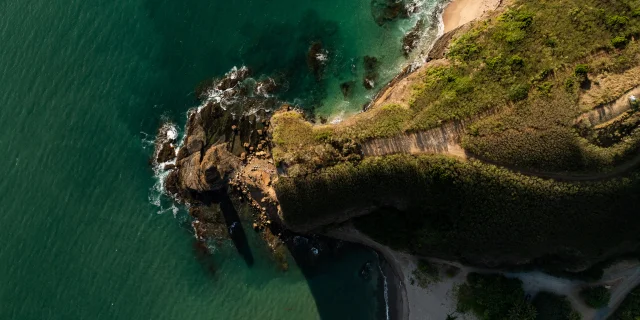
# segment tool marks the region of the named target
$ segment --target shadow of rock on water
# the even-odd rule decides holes
[[[254,258],[240,217],[229,195],[225,190],[201,193],[201,198],[197,199],[200,201],[206,206],[218,205],[228,232],[228,234],[238,252],[242,257],[247,265],[251,267],[254,263]]]
[[[293,258],[305,277],[313,296],[321,319],[352,319],[357,320],[386,319],[387,312],[384,296],[384,277],[381,272],[381,263],[376,253],[372,250],[363,246],[316,235],[312,236],[306,236],[291,234],[287,236],[286,244]]]

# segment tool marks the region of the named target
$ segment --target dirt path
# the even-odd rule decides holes
[[[640,85],[628,91],[613,102],[603,105],[581,115],[576,119],[576,123],[584,123],[590,126],[597,126],[613,119],[621,115],[625,112],[631,109],[630,98],[632,96],[640,97]]]
[[[362,149],[364,156],[381,156],[401,153],[410,154],[422,154],[426,153],[435,154],[446,154],[466,159],[466,154],[458,142],[465,131],[465,122],[452,122],[443,125],[438,128],[420,132],[400,135],[395,137],[371,140],[366,142],[362,145]]]

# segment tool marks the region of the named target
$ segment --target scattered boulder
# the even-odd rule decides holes
[[[279,91],[280,87],[276,81],[275,79],[268,77],[270,78],[267,78],[257,82],[256,85],[255,90],[255,94],[258,95],[267,96],[275,93]]]
[[[379,61],[376,57],[368,56],[364,56],[364,65],[365,73],[363,81],[363,86],[369,90],[374,88],[379,75],[378,74]]]
[[[351,97],[352,92],[355,85],[355,81],[348,81],[341,84],[340,83],[340,88],[344,99],[347,100]]]
[[[315,77],[316,81],[320,81],[324,72],[325,62],[327,58],[327,52],[323,48],[322,42],[317,41],[313,42],[307,53],[307,63],[310,70]]]
[[[371,0],[371,9],[372,15],[376,23],[381,26],[398,19],[405,19],[409,17],[410,13],[414,11],[414,6],[407,6],[404,1],[390,0]]]
[[[416,24],[403,38],[402,42],[403,54],[407,57],[417,46],[420,38],[425,26],[425,23],[423,19],[420,19]]]

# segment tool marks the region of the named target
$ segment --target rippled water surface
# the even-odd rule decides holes
[[[153,189],[157,181],[148,163],[152,150],[148,142],[164,118],[184,124],[186,110],[197,105],[193,92],[199,82],[225,73],[234,66],[247,65],[255,75],[279,76],[289,84],[280,97],[329,118],[358,110],[375,91],[366,91],[362,85],[364,55],[376,56],[380,62],[378,88],[406,62],[400,50],[401,35],[413,26],[417,17],[378,25],[373,17],[371,1],[351,0],[299,1],[140,0],[118,1],[82,0],[45,1],[1,0],[0,7],[0,192],[0,319],[369,319],[384,318],[383,292],[374,251],[315,239],[298,240],[296,258],[289,257],[289,271],[281,272],[256,234],[246,227],[253,262],[250,266],[229,241],[216,244],[213,256],[200,256],[193,248],[193,236],[184,209],[175,210]],[[326,59],[321,78],[310,72],[307,54],[312,43],[321,41]],[[345,101],[339,84],[354,81],[353,94]],[[422,3],[429,20],[436,4]],[[363,277],[363,268],[372,272]]]

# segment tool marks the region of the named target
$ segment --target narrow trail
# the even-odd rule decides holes
[[[468,152],[460,145],[461,137],[465,134],[466,122],[457,121],[444,124],[438,128],[414,133],[404,134],[389,138],[380,138],[367,141],[362,144],[362,152],[365,157],[380,156],[399,154],[410,154],[414,155],[425,154],[438,154],[452,156],[463,160],[474,159],[486,163],[498,166],[524,175],[569,182],[580,182],[606,180],[620,176],[640,165],[640,153],[629,159],[619,164],[610,171],[589,173],[548,172],[529,170],[503,164],[483,158]]]
[[[632,108],[629,102],[630,96],[640,96],[640,86],[637,86],[624,94],[614,101],[600,106],[588,112],[582,114],[576,119],[576,123],[587,122],[587,125],[592,126],[597,126],[613,119],[621,115]]]

